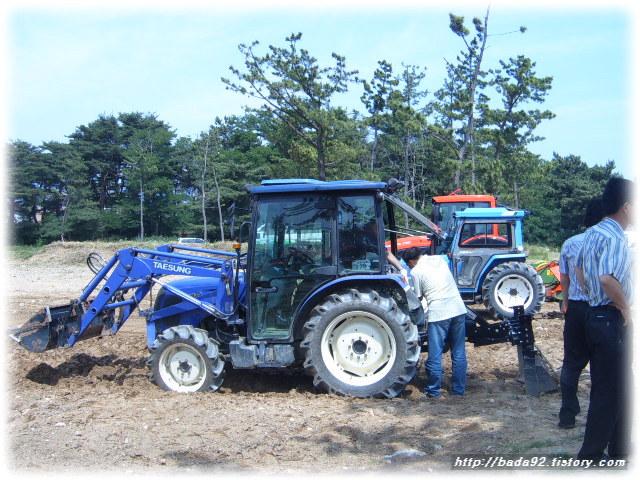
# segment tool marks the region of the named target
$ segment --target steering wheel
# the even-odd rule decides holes
[[[296,271],[307,265],[314,265],[314,261],[309,255],[305,253],[301,250],[294,247],[289,247],[289,253],[284,259],[284,263],[287,269],[292,268]]]

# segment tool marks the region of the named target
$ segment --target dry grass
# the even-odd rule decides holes
[[[136,247],[148,249],[154,249],[164,243],[156,241],[137,242],[126,240],[120,240],[118,241],[99,241],[77,242],[54,242],[39,249],[27,258],[23,258],[22,261],[29,264],[53,264],[72,265],[85,263],[88,255],[94,252],[98,253],[106,260],[112,257],[116,251],[132,247]],[[233,251],[232,246],[232,242],[217,242],[213,243],[198,244],[197,247],[225,251]]]

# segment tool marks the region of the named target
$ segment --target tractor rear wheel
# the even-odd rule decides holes
[[[420,352],[419,339],[417,327],[411,321],[408,314],[401,309],[389,294],[368,289],[346,289],[329,296],[311,312],[311,316],[304,328],[304,339],[300,347],[305,356],[304,366],[307,373],[313,377],[314,385],[323,391],[347,396],[362,397],[391,398],[398,395],[415,374]]]
[[[514,317],[513,307],[523,305],[526,314],[534,314],[540,311],[545,297],[544,283],[533,267],[523,262],[508,262],[499,265],[492,269],[484,280],[482,291],[483,302],[491,315],[498,319],[505,319]]]
[[[150,349],[152,353],[148,363],[152,371],[151,380],[164,390],[186,393],[211,390],[215,391],[220,387],[224,379],[224,359],[219,352],[218,345],[213,339],[209,338],[207,331],[184,325],[180,325],[166,330],[158,336]]]

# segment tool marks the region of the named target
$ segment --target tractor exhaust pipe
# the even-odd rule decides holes
[[[39,353],[58,348],[69,347],[69,337],[79,330],[81,325],[81,320],[84,315],[89,304],[88,302],[74,302],[66,305],[46,307],[21,326],[11,328],[7,330],[8,335],[28,351]],[[113,325],[113,312],[108,312],[96,317],[80,336],[75,341],[83,340],[101,335]]]

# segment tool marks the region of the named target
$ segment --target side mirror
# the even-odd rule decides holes
[[[246,221],[248,222],[243,222],[239,230],[239,241],[240,243],[244,243],[248,241],[251,224],[251,222]],[[245,240],[243,234],[245,230],[247,231],[246,235],[246,239]]]

